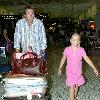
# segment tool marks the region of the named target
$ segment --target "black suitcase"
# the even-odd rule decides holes
[[[10,71],[11,71],[11,64],[9,64],[9,61],[7,57],[0,56],[0,73],[6,73]]]

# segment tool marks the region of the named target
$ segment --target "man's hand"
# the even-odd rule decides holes
[[[41,58],[41,57],[40,53],[37,58]]]
[[[21,51],[19,49],[15,49],[15,52],[18,53]]]

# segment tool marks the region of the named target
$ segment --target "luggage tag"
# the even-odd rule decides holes
[[[29,89],[31,88],[27,89],[27,100],[32,100],[32,98],[31,89]]]
[[[33,91],[33,89],[29,88],[27,90],[27,100],[32,100],[32,96],[34,95],[39,97],[40,99],[41,97],[41,95],[40,94]]]

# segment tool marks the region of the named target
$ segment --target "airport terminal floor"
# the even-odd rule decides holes
[[[49,73],[48,78],[48,84],[47,93],[51,99],[52,100],[69,100],[69,94],[68,87],[66,87],[65,82],[66,77],[65,74],[65,64],[62,70],[62,76],[58,76],[57,74],[57,70],[63,53],[64,47],[62,44],[63,43],[56,43],[52,41],[50,41],[50,43],[47,49],[47,53],[46,55],[47,61],[47,65]],[[77,98],[77,100],[100,100],[100,75],[96,77],[93,72],[93,71],[85,61],[83,61],[83,74],[85,78],[86,83],[82,86],[80,87],[79,92]],[[99,71],[100,69],[100,60],[99,62],[100,56],[100,49],[96,49],[93,53],[89,54],[90,59],[92,60],[98,69]],[[0,93],[2,96],[2,87],[0,84]],[[32,100],[40,100],[35,98]],[[23,99],[25,98],[21,99],[19,100],[25,100]],[[42,100],[46,100],[44,99],[39,99]],[[2,98],[0,99],[1,100],[2,100]]]
[[[48,65],[51,70],[52,74],[51,75],[52,83],[51,92],[50,90],[51,96],[51,100],[69,100],[69,91],[67,86],[66,88],[65,81],[66,78],[65,73],[65,67],[63,67],[63,69],[62,76],[58,76],[57,73],[57,69],[58,67],[62,56],[63,50],[64,47],[59,44],[57,46],[53,46],[53,44],[48,51],[50,51],[47,56],[50,56],[47,58],[51,59],[47,62],[49,63]],[[78,95],[77,100],[100,100],[100,74],[97,78],[94,74],[93,71],[85,61],[83,61],[83,73],[86,83],[84,84],[85,85],[80,87]],[[89,55],[90,58],[94,63],[98,69],[99,71],[100,69],[100,60],[99,62],[100,56],[100,49],[96,49],[95,52],[94,52],[90,54]]]

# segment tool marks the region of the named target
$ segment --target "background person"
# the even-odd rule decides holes
[[[10,56],[12,53],[13,47],[13,43],[10,39],[8,35],[7,29],[5,27],[5,30],[4,28],[0,37],[0,46],[6,47],[5,48],[6,52],[6,56]]]

